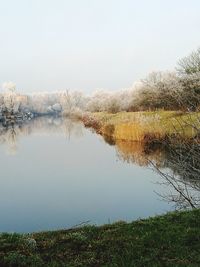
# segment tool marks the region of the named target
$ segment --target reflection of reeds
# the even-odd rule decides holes
[[[124,161],[129,162],[135,163],[141,166],[148,166],[151,161],[155,163],[157,166],[161,166],[165,160],[165,151],[162,146],[158,146],[150,147],[146,144],[143,142],[137,142],[129,141],[117,140],[115,144],[116,144],[117,154],[120,159]]]

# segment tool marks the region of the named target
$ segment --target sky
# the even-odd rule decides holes
[[[89,93],[99,88],[114,90],[130,87],[134,82],[146,77],[148,73],[154,71],[173,70],[178,60],[200,46],[200,0],[194,0],[107,0],[0,0],[0,84],[9,81],[16,83],[18,90],[25,92],[65,90],[63,89],[80,90]]]

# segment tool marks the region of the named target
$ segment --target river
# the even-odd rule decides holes
[[[160,194],[166,193],[167,189],[158,184],[161,180],[160,176],[148,163],[140,145],[121,142],[111,145],[104,141],[103,137],[84,127],[82,123],[67,119],[46,117],[32,120],[21,126],[17,125],[8,128],[0,127],[0,210],[1,217],[0,224],[0,232],[28,232],[59,229],[64,228],[70,228],[83,223],[87,223],[99,225],[121,220],[128,221],[164,213],[173,209],[172,204],[161,200],[156,192]],[[158,163],[163,160],[161,153],[155,152],[152,159]]]

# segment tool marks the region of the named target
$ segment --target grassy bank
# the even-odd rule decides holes
[[[199,121],[200,113],[186,113],[174,111],[156,111],[154,112],[122,112],[114,114],[101,112],[97,113],[92,113],[82,118],[86,126],[92,127],[96,129],[99,133],[103,135],[112,137],[116,140],[140,141],[147,141],[153,139],[162,140],[169,136],[174,136],[176,135],[180,138],[193,138],[197,134],[200,127]]]
[[[125,266],[129,267],[134,266],[188,266],[200,266],[200,210],[192,210],[194,211],[172,213],[144,220],[140,220],[130,223],[121,222],[109,225],[105,225],[100,227],[91,226],[87,226],[76,229],[28,234],[0,234],[0,267],[9,266],[82,266],[86,267],[103,266]]]

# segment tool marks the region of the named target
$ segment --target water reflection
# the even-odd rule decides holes
[[[164,147],[158,145],[150,146],[140,142],[134,142],[119,140],[115,142],[117,154],[119,159],[127,162],[136,164],[140,166],[144,166],[146,167],[150,165],[150,162],[155,162],[153,163],[157,166],[161,166],[165,165],[166,153],[166,149],[165,151]]]
[[[41,117],[21,125],[11,125],[6,128],[0,125],[0,159],[1,163],[0,182],[0,210],[1,216],[0,231],[16,231],[23,232],[63,228],[69,227],[88,220],[92,223],[103,224],[109,221],[124,220],[130,221],[142,217],[146,217],[172,210],[172,206],[170,201],[182,203],[182,208],[191,206],[184,204],[190,192],[190,201],[195,200],[195,207],[198,203],[199,183],[199,159],[192,157],[192,153],[198,155],[199,151],[194,146],[189,155],[188,148],[170,148],[166,146],[154,145],[149,146],[135,142],[115,141],[107,138],[106,142],[113,146],[106,146],[101,137],[84,128],[82,123],[58,117]],[[155,190],[161,197],[168,198],[168,202],[161,202],[156,195]],[[4,153],[3,147],[12,154],[17,153],[11,156]],[[196,170],[196,174],[191,176],[191,166]],[[196,189],[196,195],[193,194]]]
[[[162,177],[162,181],[158,181],[160,185],[167,187],[166,193],[164,194],[157,193],[163,200],[174,203],[175,207],[179,209],[194,208],[200,207],[200,146],[199,142],[188,143],[184,142],[173,144],[166,143],[164,144],[153,144],[153,145],[137,142],[127,142],[118,140],[115,142],[117,154],[119,159],[129,163],[137,164],[140,166],[151,167]]]
[[[72,135],[77,138],[83,137],[83,132],[82,128],[83,128],[81,124],[68,118],[56,117],[39,117],[21,124],[13,124],[6,127],[0,124],[0,144],[5,144],[7,149],[8,154],[13,155],[17,153],[18,145],[20,138],[31,135],[38,135],[36,134],[48,136],[52,135],[65,135],[68,140]]]
[[[155,169],[160,175],[163,179],[162,184],[173,189],[173,191],[169,190],[168,194],[160,195],[165,200],[173,202],[176,208],[182,209],[193,208],[199,208],[200,206],[200,152],[200,143],[195,141],[191,143],[183,142],[180,144],[172,144],[168,146],[167,161],[166,160],[167,166],[171,171],[166,172],[161,168],[159,168],[153,165]]]
[[[163,186],[168,187],[167,194],[158,194],[161,198],[169,202],[173,202],[177,208],[186,208],[190,207],[194,208],[200,206],[200,147],[198,143],[188,144],[183,143],[178,145],[164,144],[147,144],[139,142],[135,142],[120,140],[114,140],[111,138],[104,136],[104,141],[110,145],[115,147],[117,158],[121,161],[138,165],[142,167],[149,167],[156,171],[163,180],[158,182]],[[14,124],[7,127],[0,125],[0,143],[6,145],[6,149],[9,155],[15,155],[17,152],[19,142],[22,137],[33,135],[47,136],[56,135],[65,136],[69,141],[72,135],[75,138],[79,138],[83,136],[83,126],[82,124],[67,118],[57,117],[40,117],[22,124]]]

